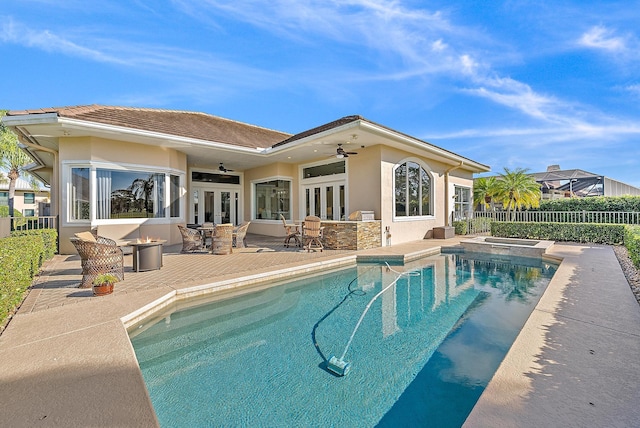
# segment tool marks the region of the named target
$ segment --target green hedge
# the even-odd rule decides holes
[[[531,211],[589,211],[612,212],[636,212],[640,211],[640,196],[625,196],[613,197],[600,196],[596,197],[574,198],[566,198],[550,200],[542,200],[538,209],[531,209]]]
[[[627,226],[625,229],[624,242],[627,249],[630,258],[633,262],[635,266],[640,268],[640,226]]]
[[[492,220],[489,218],[478,217],[471,220],[454,221],[452,225],[453,225],[456,235],[465,235],[469,234],[482,233],[488,231]]]
[[[604,244],[615,245],[624,243],[626,225],[614,224],[576,223],[537,223],[515,222],[493,222],[491,226],[491,235],[498,237],[506,237],[549,240]]]
[[[53,257],[57,250],[57,239],[58,237],[56,229],[34,229],[36,230],[17,231],[13,231],[10,236],[41,236],[44,244],[44,248],[43,259],[47,260]]]
[[[44,260],[51,258],[56,250],[57,235],[56,230],[40,230],[13,232],[11,236],[0,239],[0,330],[3,328],[9,316],[21,303],[27,290],[32,283],[34,277],[38,272]]]
[[[453,221],[452,226],[453,224],[454,230],[456,235],[465,235],[469,234],[468,229],[468,225],[467,221]]]

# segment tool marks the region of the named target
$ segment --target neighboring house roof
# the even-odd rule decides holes
[[[14,111],[9,111],[6,116],[16,116],[20,115],[54,113],[60,117],[161,133],[252,148],[258,147],[266,148],[289,137],[290,134],[215,116],[199,112],[95,105],[80,106]]]
[[[39,191],[48,191],[48,189],[39,188],[38,190],[34,190],[29,181],[25,180],[21,178],[17,178],[16,183],[15,190],[26,191],[32,191],[30,192]],[[4,191],[9,189],[9,181],[7,178],[5,182],[0,182],[0,191]]]
[[[592,178],[603,177],[600,175],[595,174],[579,169],[572,169],[570,170],[558,170],[548,171],[536,173],[531,174],[537,182],[548,181],[568,180],[572,179],[585,178]]]
[[[561,170],[555,165],[550,167],[547,171],[528,174],[540,184],[543,192],[549,189],[560,191],[568,191],[581,196],[593,196],[605,194],[609,196],[626,194],[635,195],[640,195],[640,188],[609,178],[599,174],[595,174],[584,170],[578,169]],[[606,182],[607,190],[601,186]],[[492,176],[498,178],[501,176]]]

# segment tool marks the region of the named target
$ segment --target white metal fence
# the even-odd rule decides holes
[[[493,221],[537,222],[583,223],[602,223],[625,224],[640,224],[640,212],[625,212],[577,211],[535,211],[495,212],[487,212],[477,211],[473,213],[473,218],[489,218]]]
[[[8,236],[15,230],[57,229],[58,225],[56,216],[42,216],[38,217],[0,217],[0,238]]]
[[[598,223],[621,224],[640,225],[640,212],[625,212],[577,211],[538,211],[494,212],[476,211],[472,213],[472,217],[459,221],[463,225],[459,231],[465,234],[486,234],[490,232],[491,222],[496,221],[524,222],[579,223]]]

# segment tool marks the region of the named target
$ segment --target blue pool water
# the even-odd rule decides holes
[[[159,421],[165,427],[222,426],[341,426],[346,427],[387,426],[456,427],[462,424],[505,355],[556,270],[556,265],[533,259],[492,260],[478,255],[442,254],[400,266],[363,265],[254,292],[165,313],[131,332],[131,339]],[[344,358],[352,367],[347,376],[339,377],[326,370],[326,361],[331,355],[341,356],[352,334],[353,338]],[[356,326],[366,307],[370,306],[356,332]],[[373,296],[394,282],[376,301]]]

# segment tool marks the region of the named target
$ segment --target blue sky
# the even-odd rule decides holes
[[[266,0],[177,0],[169,1],[3,0],[0,9],[0,57],[4,60],[0,85],[0,109],[17,109],[88,104],[102,104],[200,111],[294,134],[347,115],[358,115],[491,166],[494,172],[521,167],[537,173],[556,163],[564,169],[583,169],[640,187],[640,1],[518,1]]]

